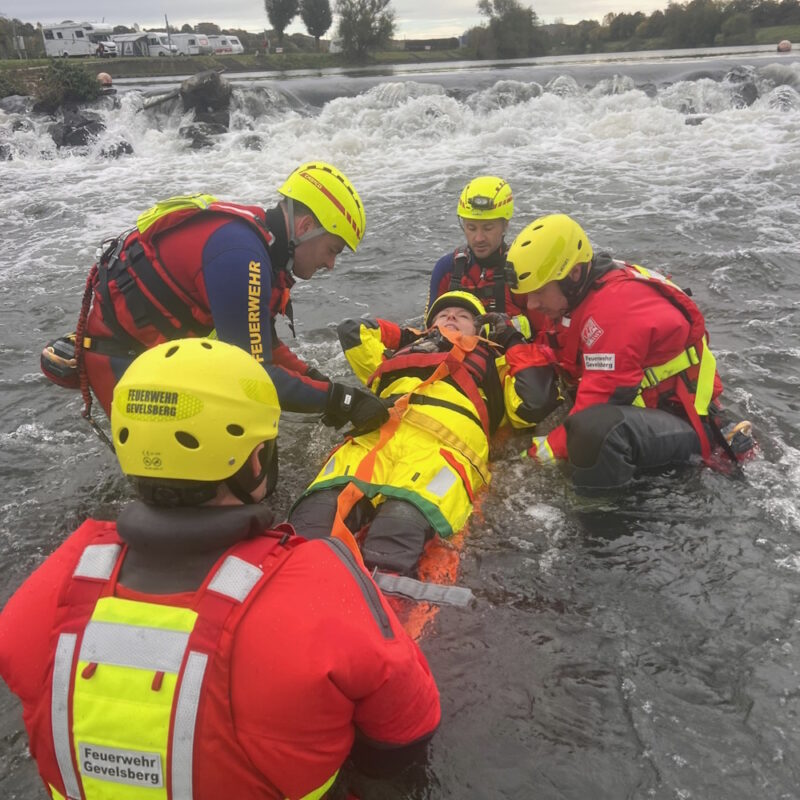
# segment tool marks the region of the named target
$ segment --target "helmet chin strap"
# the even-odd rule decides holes
[[[288,250],[289,258],[286,265],[286,270],[293,273],[294,258],[296,247],[303,242],[325,234],[326,230],[320,225],[308,231],[300,236],[295,236],[294,232],[295,228],[294,204],[293,199],[290,197],[286,199],[287,205],[288,226],[290,235],[288,245]]]

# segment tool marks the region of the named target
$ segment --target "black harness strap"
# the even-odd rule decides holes
[[[453,257],[453,267],[448,291],[455,291],[463,289],[462,282],[468,261],[468,255],[466,251],[462,250],[455,250]]]
[[[201,335],[208,333],[209,328],[201,325],[194,319],[188,307],[167,284],[147,257],[141,243],[135,241],[127,250],[128,262],[134,273],[148,291],[179,323],[179,329],[169,325],[171,333],[167,338],[185,338],[188,334]],[[142,311],[150,317],[149,321],[157,327],[156,320],[164,317],[136,286],[137,301],[141,306]],[[133,299],[132,291],[128,298]]]

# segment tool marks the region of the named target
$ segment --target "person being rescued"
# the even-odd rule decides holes
[[[506,417],[517,427],[532,427],[558,404],[555,374],[542,347],[525,345],[525,339],[507,317],[489,316],[489,338],[477,335],[485,318],[482,302],[469,292],[455,291],[443,294],[432,303],[425,318],[425,332],[380,319],[344,320],[338,327],[339,339],[353,371],[376,395],[394,406],[389,419],[379,430],[347,438],[334,452],[290,513],[290,523],[306,538],[326,537],[339,523],[358,533],[368,526],[361,542],[366,566],[413,577],[426,543],[436,534],[446,538],[463,528],[472,511],[475,494],[489,482],[489,438]],[[506,360],[514,362],[515,377],[508,380]]]
[[[575,401],[565,422],[545,436],[535,436],[527,454],[534,462],[568,461],[575,489],[584,493],[622,488],[631,484],[642,470],[660,469],[701,456],[707,463],[727,469],[754,452],[749,423],[729,424],[717,403],[723,389],[709,344],[703,315],[689,295],[667,278],[654,271],[595,252],[580,224],[565,214],[541,216],[522,230],[509,249],[506,279],[515,294],[527,294],[527,307],[546,314],[556,326],[551,339],[559,372],[572,391]]]

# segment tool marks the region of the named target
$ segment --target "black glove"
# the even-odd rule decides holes
[[[313,380],[331,383],[331,380],[325,375],[315,368],[309,367],[306,372],[304,376]]]
[[[339,429],[349,421],[353,426],[354,431],[360,434],[368,432],[379,427],[389,419],[388,407],[392,405],[391,401],[382,400],[363,387],[352,387],[337,383],[331,383],[325,412],[322,418],[323,424]]]
[[[416,341],[425,332],[412,328],[407,328],[405,327],[401,329],[400,341],[398,349],[402,348]]]
[[[504,349],[516,344],[523,343],[524,339],[523,335],[514,323],[517,318],[512,318],[504,313],[493,312],[479,316],[475,322],[480,326],[481,334]]]

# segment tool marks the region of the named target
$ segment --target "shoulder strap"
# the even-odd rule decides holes
[[[448,291],[455,291],[462,288],[462,280],[465,274],[467,264],[469,260],[469,256],[466,250],[460,249],[456,249],[453,254],[453,266]]]

